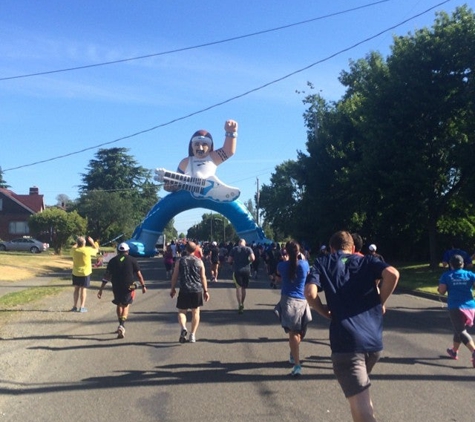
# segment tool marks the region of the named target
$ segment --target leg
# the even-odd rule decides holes
[[[119,325],[117,329],[118,338],[120,339],[125,337],[125,323],[127,318],[128,312],[128,305],[123,305],[125,304],[118,303],[116,306],[116,311],[118,319]]]
[[[374,422],[375,420],[373,405],[370,396],[369,390],[371,383],[368,375],[372,370],[379,359],[381,353],[378,352],[374,353],[332,353],[332,357],[333,369],[339,383],[349,403],[354,422]]]
[[[187,311],[186,309],[179,309],[178,312],[178,321],[182,329],[186,329],[187,317],[186,315]]]
[[[301,336],[299,332],[291,331],[289,331],[289,341],[290,351],[295,363],[295,365],[300,365],[299,352],[299,347],[301,340]]]
[[[200,308],[198,307],[199,308],[192,309],[192,315],[191,330],[191,334],[194,335],[195,335],[199,325],[200,321]]]
[[[239,307],[242,303],[242,288],[240,286],[236,286],[236,297]]]
[[[247,291],[245,287],[242,287],[241,290],[241,304],[244,305],[244,303],[246,296],[246,291]]]
[[[80,300],[81,304],[80,306],[81,308],[85,308],[85,304],[87,295],[87,288],[85,287],[80,287]]]
[[[185,309],[179,309],[178,312],[178,321],[181,327],[181,330],[179,340],[180,343],[184,343],[186,342],[187,328],[186,330],[187,316],[186,317],[187,310]]]
[[[77,308],[77,306],[79,299],[79,294],[80,286],[76,286],[75,284],[74,289],[73,296],[74,308]]]
[[[125,323],[128,317],[129,309],[129,305],[125,305],[119,304],[117,306],[117,314],[119,322],[120,325],[125,326]]]
[[[354,422],[376,422],[375,418],[374,413],[373,405],[370,397],[369,388],[367,388],[360,393],[350,397],[348,397],[348,403],[349,401],[352,417]]]

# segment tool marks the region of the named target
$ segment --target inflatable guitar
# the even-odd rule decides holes
[[[240,194],[240,190],[237,188],[228,186],[222,182],[215,176],[211,176],[205,179],[174,172],[161,168],[156,168],[154,179],[160,182],[164,182],[181,190],[185,190],[191,192],[194,197],[198,198],[209,199],[220,202],[230,202],[238,198]]]

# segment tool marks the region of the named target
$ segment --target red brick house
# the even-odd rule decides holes
[[[45,210],[44,196],[39,194],[39,189],[36,187],[31,187],[28,195],[19,195],[8,189],[0,188],[0,239],[5,240],[10,240],[29,234],[28,220],[31,215],[41,212]]]

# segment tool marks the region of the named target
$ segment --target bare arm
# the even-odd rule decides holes
[[[393,292],[397,285],[399,278],[399,273],[397,269],[391,266],[389,266],[383,270],[382,275],[382,280],[380,284],[379,283],[381,304],[384,306],[389,297]]]
[[[320,297],[318,295],[318,287],[314,284],[310,283],[305,286],[305,296],[310,307],[322,316],[328,319],[331,319],[331,314],[329,310],[327,305],[324,305],[321,301]]]
[[[143,276],[140,270],[136,274],[142,287],[142,293],[146,293],[147,290],[145,284]]]
[[[176,294],[176,284],[178,279],[179,271],[179,260],[177,260],[175,264],[175,265],[171,280],[171,286],[170,295],[172,299]]]
[[[208,301],[210,296],[208,291],[207,278],[206,280],[205,268],[203,264],[201,267],[200,274],[200,276],[203,288],[203,296],[206,302],[207,301]]]
[[[439,294],[444,295],[447,291],[447,285],[445,284],[441,284],[441,282],[438,286],[438,290]]]

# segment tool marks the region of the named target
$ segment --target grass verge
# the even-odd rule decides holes
[[[407,290],[411,290],[425,293],[438,294],[437,289],[441,275],[448,269],[440,267],[433,269],[426,263],[422,264],[408,264],[394,265],[399,270],[400,274],[399,286]]]
[[[45,287],[34,287],[23,290],[16,292],[9,293],[1,297],[0,298],[0,310],[4,311],[9,309],[14,308],[20,305],[25,305],[32,302],[57,294],[64,290],[64,287],[60,286],[50,286]]]

